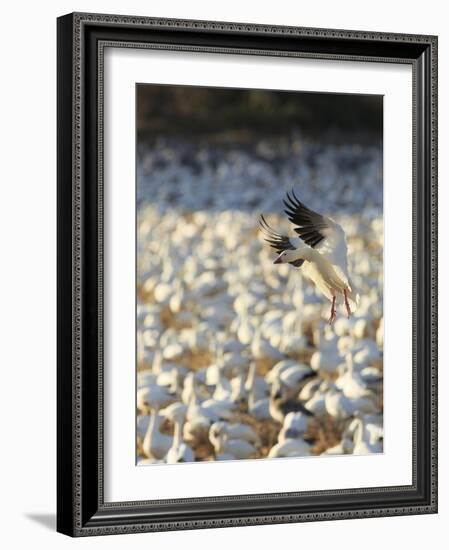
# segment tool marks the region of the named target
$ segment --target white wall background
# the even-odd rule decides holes
[[[397,4],[387,0],[365,5],[358,0],[308,2],[223,0],[215,3],[205,0],[151,2],[139,0],[93,0],[89,2],[61,0],[57,2],[9,2],[2,10],[1,55],[2,80],[0,88],[1,172],[0,227],[1,251],[0,286],[0,371],[4,378],[0,389],[1,425],[0,505],[1,537],[4,548],[32,546],[42,548],[117,548],[124,544],[131,549],[150,544],[153,549],[180,546],[186,550],[201,547],[216,549],[249,545],[262,549],[291,544],[296,547],[364,549],[377,549],[399,542],[402,548],[417,549],[446,536],[449,511],[448,439],[445,435],[449,406],[444,394],[449,385],[445,340],[448,329],[448,293],[442,282],[449,279],[449,260],[444,238],[449,233],[447,152],[449,145],[448,109],[449,85],[449,38],[445,2],[424,3],[414,0]],[[440,272],[440,382],[440,514],[435,515],[227,529],[95,538],[76,541],[55,533],[55,364],[56,302],[55,298],[56,156],[56,17],[72,11],[83,11],[295,25],[412,33],[438,34],[440,63]]]

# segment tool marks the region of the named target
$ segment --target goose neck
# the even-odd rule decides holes
[[[173,446],[177,447],[181,444],[182,440],[182,433],[183,421],[180,419],[176,419],[174,422],[174,427]]]
[[[151,450],[151,448],[154,438],[156,430],[157,425],[158,409],[154,409],[151,415],[150,420],[146,434],[144,440],[144,447],[146,447]]]
[[[366,441],[366,431],[364,422],[360,419],[358,419],[358,424],[356,430],[356,432],[354,437],[355,443],[361,443]]]

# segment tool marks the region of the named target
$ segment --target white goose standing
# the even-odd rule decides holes
[[[211,425],[209,433],[209,439],[215,450],[215,455],[217,460],[230,459],[246,459],[252,457],[256,451],[256,447],[245,439],[235,438],[229,433],[227,425],[223,422],[217,422]]]
[[[354,441],[354,445],[353,454],[358,455],[363,455],[382,452],[382,444],[380,441],[380,433],[378,440],[372,442],[370,439],[370,434],[368,431],[362,418],[356,418],[355,422]]]
[[[153,459],[161,460],[165,457],[173,442],[173,438],[169,435],[163,434],[158,430],[162,420],[159,414],[159,403],[153,408],[151,417],[148,426],[147,431],[142,443],[142,449],[146,457]]]
[[[342,302],[345,306],[348,318],[357,306],[359,297],[355,291],[348,273],[346,236],[342,227],[329,217],[316,213],[300,202],[292,189],[291,196],[288,192],[284,201],[285,211],[289,219],[295,226],[294,230],[300,236],[291,238],[277,233],[271,229],[263,216],[260,217],[259,223],[265,239],[279,254],[274,263],[288,263],[298,268],[302,266],[303,274],[314,283],[319,289],[331,302],[331,310],[329,320],[330,325],[336,318],[336,306]]]
[[[171,464],[182,462],[191,462],[195,460],[194,454],[191,448],[182,441],[182,433],[187,411],[187,406],[179,402],[171,405],[164,410],[160,411],[161,415],[168,417],[174,424],[174,434],[172,444],[166,455],[166,463]]]

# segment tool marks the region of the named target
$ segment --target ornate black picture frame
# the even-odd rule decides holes
[[[75,13],[58,19],[58,345],[58,467],[57,530],[72,536],[80,536],[292,522],[429,513],[437,512],[437,37],[431,36],[272,26]],[[295,493],[243,495],[160,501],[149,501],[105,503],[103,495],[103,214],[102,130],[103,52],[105,43],[123,47],[142,47],[264,56],[299,56],[311,58],[404,63],[413,67],[413,396],[413,483],[409,486],[380,487]]]

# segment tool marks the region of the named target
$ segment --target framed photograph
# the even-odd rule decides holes
[[[79,536],[429,513],[437,512],[437,37],[78,13],[58,18],[58,532]]]

